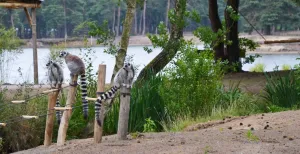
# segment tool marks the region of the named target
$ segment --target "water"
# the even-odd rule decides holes
[[[26,81],[32,83],[33,81],[33,59],[32,48],[24,48],[22,54],[18,55],[17,59],[10,63],[7,73],[8,78],[5,82],[11,83],[13,84],[22,83]],[[293,54],[281,55],[275,54],[277,55],[262,55],[262,57],[257,59],[253,64],[247,64],[243,66],[243,70],[247,71],[257,63],[262,63],[266,66],[265,71],[272,71],[277,65],[281,67],[283,64],[287,64],[293,66],[299,62],[295,59],[300,56],[297,54]],[[99,64],[106,64],[106,83],[110,83],[111,77],[115,63],[115,58],[111,55],[104,53],[104,47],[92,47],[93,50],[96,51],[95,55],[92,60],[93,68],[93,73],[96,73]],[[143,46],[130,46],[128,49],[128,55],[133,56],[133,64],[138,65],[139,70],[137,73],[157,55],[160,53],[161,49],[153,49],[153,52],[149,54],[143,50]],[[39,79],[39,83],[47,83],[47,71],[45,67],[46,62],[50,51],[48,48],[38,48],[38,61],[39,69],[38,67]],[[67,51],[73,54],[79,55],[79,48],[68,48]],[[64,69],[64,73],[67,83],[70,78],[68,69],[65,64]],[[22,77],[20,75],[18,71],[21,67]],[[203,48],[203,46],[198,46],[199,49]]]

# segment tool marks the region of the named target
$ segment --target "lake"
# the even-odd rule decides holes
[[[6,76],[7,80],[5,82],[11,83],[13,84],[22,83],[26,81],[32,83],[33,81],[33,60],[32,48],[24,48],[23,53],[18,55],[14,61],[9,63],[9,67],[6,71]],[[275,55],[266,54],[262,55],[262,57],[256,59],[256,61],[252,64],[246,64],[243,66],[243,70],[247,71],[257,63],[262,63],[266,65],[265,71],[272,71],[278,65],[280,70],[283,64],[287,64],[293,66],[300,62],[295,59],[298,57],[300,57],[299,54],[273,54]],[[93,73],[96,73],[99,64],[106,64],[106,83],[109,83],[113,70],[115,63],[115,58],[111,55],[104,53],[104,47],[92,47],[92,50],[96,51],[92,59],[93,63]],[[153,52],[149,54],[145,51],[144,52],[143,46],[130,46],[128,49],[128,55],[133,57],[133,64],[138,65],[139,71],[147,64],[157,55],[160,53],[161,49],[153,49]],[[38,62],[39,66],[38,70],[39,74],[39,83],[47,83],[47,71],[45,66],[50,50],[47,48],[38,48]],[[69,48],[65,50],[73,54],[79,55],[80,49],[78,48]],[[64,66],[64,75],[67,80],[69,80],[69,71],[65,64]],[[22,77],[18,71],[21,67]],[[200,45],[198,47],[200,50],[204,47]]]

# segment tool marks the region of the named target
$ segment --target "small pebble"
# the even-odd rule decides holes
[[[174,144],[171,144],[171,146],[174,146]]]
[[[244,123],[240,123],[240,126],[244,125],[242,124]]]
[[[137,140],[137,143],[140,143],[140,140]]]
[[[289,140],[292,141],[294,139],[291,137],[289,137]]]
[[[251,130],[254,130],[253,126],[252,128],[251,126]]]
[[[252,124],[248,124],[248,127],[252,126],[250,125]]]
[[[270,122],[265,122],[268,124]]]
[[[232,129],[232,127],[228,127],[228,129]]]
[[[283,136],[283,138],[287,138],[287,136]]]
[[[261,115],[264,116],[264,114]]]

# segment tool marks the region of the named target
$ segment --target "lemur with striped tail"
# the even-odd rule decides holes
[[[52,88],[56,88],[58,85],[58,88],[61,88],[61,85],[64,79],[63,70],[60,65],[55,62],[51,60],[50,59],[46,65],[46,66],[48,70],[48,75],[51,87]],[[56,111],[56,117],[58,124],[60,124],[60,120],[62,115],[62,112],[60,111]],[[58,99],[57,97],[56,106],[56,107],[60,107],[59,97]]]
[[[96,102],[95,103],[95,115],[98,125],[101,126],[100,113],[101,108],[103,100],[112,99],[115,95],[119,88],[120,90],[121,86],[125,86],[127,88],[131,88],[132,86],[133,80],[135,73],[134,69],[132,64],[128,63],[125,63],[123,67],[118,71],[114,79],[114,82],[112,87],[106,92],[97,98]],[[126,79],[128,82],[128,84],[125,84]]]
[[[61,51],[59,57],[64,58],[69,70],[70,70],[70,75],[72,82],[73,80],[75,75],[80,76],[81,85],[82,99],[83,109],[84,119],[87,119],[88,117],[88,101],[86,100],[87,94],[87,85],[85,71],[85,66],[82,60],[82,59],[77,56],[64,51]],[[72,86],[76,86],[77,84],[76,80],[72,83],[71,81],[70,85]]]

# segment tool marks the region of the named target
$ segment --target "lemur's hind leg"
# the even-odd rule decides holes
[[[70,75],[71,79],[71,83],[70,81],[69,85],[72,86],[76,87],[78,85],[77,81],[74,81],[74,78],[75,74],[71,73]]]

